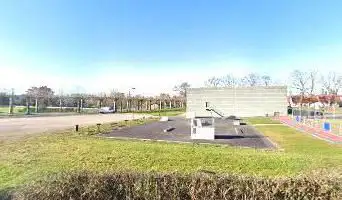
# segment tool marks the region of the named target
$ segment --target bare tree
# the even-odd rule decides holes
[[[125,97],[125,94],[113,89],[110,93],[109,97],[111,100],[113,104],[113,107],[114,111],[117,111],[117,106],[118,108],[117,102],[120,101],[120,108],[122,111],[122,101]]]
[[[217,77],[212,77],[208,79],[205,83],[206,86],[209,87],[219,87],[221,85],[222,81],[222,79]]]
[[[322,88],[326,93],[331,94],[337,95],[339,91],[342,87],[342,77],[341,75],[336,73],[337,72],[329,72],[328,75],[324,76],[322,76]]]
[[[296,70],[292,72],[291,76],[292,80],[292,84],[293,88],[297,89],[300,93],[303,96],[306,92],[307,94],[308,88],[308,83],[309,77],[307,73],[306,72],[298,71],[300,70]]]
[[[255,73],[251,73],[249,74],[242,79],[243,84],[246,86],[251,86],[251,87],[255,86],[260,85],[260,79],[261,79],[259,75]]]
[[[237,85],[238,83],[238,81],[234,76],[230,75],[225,75],[227,76],[223,76],[220,81],[220,85],[222,85],[224,87],[233,87]]]
[[[310,83],[309,88],[310,86],[309,90],[309,94],[312,95],[314,94],[316,84],[317,72],[318,71],[312,71],[310,72],[309,73],[309,79]]]
[[[165,93],[161,93],[159,96],[159,98],[161,102],[160,103],[160,107],[165,109],[166,107],[166,102],[169,98],[170,100],[170,95]]]
[[[271,82],[271,77],[267,75],[263,75],[261,78],[262,82],[264,86],[270,86]]]
[[[186,93],[188,88],[190,88],[190,84],[188,82],[184,82],[179,85],[177,85],[174,87],[174,91],[178,91],[181,96],[186,97]]]
[[[70,97],[71,97],[73,102],[75,102],[77,107],[76,111],[79,113],[83,110],[83,107],[84,101],[87,95],[83,93],[73,93],[75,94],[71,94]]]
[[[40,111],[39,110],[39,107],[43,107],[47,105],[49,100],[54,94],[53,90],[50,88],[46,86],[43,86],[39,87],[33,87],[29,88],[26,92],[29,97],[34,97],[35,99],[36,112]]]
[[[101,108],[102,107],[104,102],[108,99],[107,94],[103,92],[100,92],[97,96],[98,104],[98,108]]]
[[[314,71],[307,72],[296,70],[291,73],[292,85],[293,88],[299,91],[299,93],[303,96],[306,94],[313,95],[315,91],[316,87],[316,81],[317,73],[318,72]]]

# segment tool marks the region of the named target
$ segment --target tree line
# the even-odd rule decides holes
[[[96,94],[79,93],[67,94],[60,93],[56,94],[52,89],[47,86],[33,87],[29,88],[24,94],[18,95],[14,95],[14,93],[8,93],[0,92],[0,105],[9,105],[9,113],[13,113],[13,106],[15,105],[26,106],[26,109],[29,113],[34,107],[34,112],[41,112],[48,109],[58,112],[68,111],[72,107],[72,111],[81,112],[86,108],[99,108],[107,106],[112,108],[120,112],[143,111],[178,108],[184,108],[186,103],[185,99],[186,95],[186,89],[191,86],[187,83],[183,83],[174,87],[174,91],[178,91],[179,95],[172,95],[165,93],[160,94],[152,97],[148,97],[140,95],[135,95],[127,94],[114,90],[108,93],[103,92]]]
[[[246,86],[252,87],[257,86],[269,86],[273,83],[271,77],[268,75],[260,75],[256,73],[251,73],[249,74],[248,74],[242,78],[238,78],[233,75],[226,75],[219,77],[214,76],[205,81],[204,85],[207,87],[225,87]]]
[[[0,92],[0,105],[10,105],[10,113],[14,105],[26,105],[28,110],[30,110],[30,106],[34,106],[35,111],[44,110],[47,106],[58,107],[60,112],[68,107],[75,107],[79,113],[84,108],[99,108],[103,106],[111,106],[120,111],[144,110],[148,110],[170,108],[178,108],[185,107],[186,101],[186,91],[191,86],[187,81],[175,86],[174,90],[178,92],[178,95],[173,95],[162,93],[153,97],[147,97],[140,95],[132,95],[113,90],[109,93],[88,94],[84,93],[63,94],[63,93],[56,94],[52,89],[47,86],[33,87],[29,88],[24,95],[13,95],[13,91],[9,93]],[[290,76],[290,83],[289,88],[297,93],[303,99],[304,96],[312,96],[318,94],[333,95],[337,95],[342,88],[342,75],[335,72],[330,72],[324,75],[313,70],[309,71],[294,70]],[[272,86],[277,84],[270,75],[250,73],[240,79],[230,74],[219,77],[211,77],[204,83],[206,87],[227,87],[244,86],[248,87],[263,86]]]
[[[317,71],[313,70],[308,71],[294,70],[290,75],[290,85],[288,85],[291,90],[294,90],[294,92],[303,96],[306,95],[324,94],[333,95],[337,95],[341,91],[342,87],[342,75],[336,72],[330,72],[327,74],[321,74]],[[267,75],[261,75],[257,73],[251,73],[241,78],[238,78],[230,74],[219,77],[214,76],[205,81],[204,84],[207,87],[235,87],[237,86],[242,87],[269,86],[276,85],[276,83],[271,76]]]
[[[329,72],[328,74],[324,75],[321,74],[317,71],[306,71],[294,70],[291,75],[292,81],[292,87],[297,90],[300,95],[313,95],[318,93],[319,94],[338,95],[338,94],[342,88],[342,75],[336,72]]]

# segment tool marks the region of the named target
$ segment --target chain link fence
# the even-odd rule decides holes
[[[291,118],[294,122],[299,123],[306,126],[318,131],[323,131],[331,133],[340,136],[342,136],[342,109],[339,105],[335,104],[337,105],[328,106],[318,109],[316,109],[305,107],[292,108],[292,111],[289,113]]]

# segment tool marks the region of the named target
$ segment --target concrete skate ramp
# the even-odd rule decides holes
[[[154,122],[139,126],[132,127],[114,130],[110,133],[106,134],[102,134],[103,137],[116,138],[137,139],[152,140],[156,140],[176,142],[204,143],[219,144],[224,144],[228,145],[245,147],[258,148],[275,148],[273,144],[265,137],[261,134],[253,127],[248,125],[236,126],[233,125],[233,120],[223,119],[215,119],[215,140],[192,140],[190,137],[190,125],[189,121],[183,118],[179,117],[173,117],[167,122]],[[171,127],[174,129],[169,132],[164,132],[164,130]]]

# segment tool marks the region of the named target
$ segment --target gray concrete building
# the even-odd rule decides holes
[[[233,115],[241,117],[257,116],[274,115],[275,112],[279,112],[280,115],[286,115],[288,103],[287,100],[287,86],[270,86],[268,87],[241,87],[231,88],[227,87],[221,88],[189,88],[187,91],[187,112],[194,112],[196,116],[217,116],[221,115],[228,116]]]

